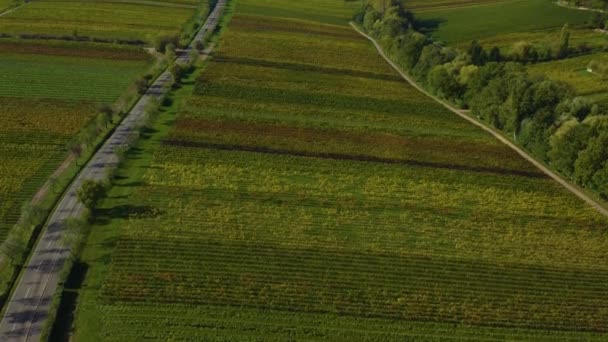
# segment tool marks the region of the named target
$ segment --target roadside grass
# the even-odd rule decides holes
[[[585,23],[592,15],[586,12],[559,7],[550,0],[511,0],[509,1],[499,1],[480,6],[460,6],[453,8],[435,8],[413,11],[422,26],[436,40],[449,44],[464,42],[515,33],[561,28],[566,22],[573,26]]]
[[[188,78],[149,130],[148,136],[129,153],[106,200],[94,211],[94,224],[82,257],[88,273],[79,291],[74,340],[109,340],[122,341],[187,339],[214,340],[317,340],[490,339],[540,340],[605,339],[608,326],[604,319],[608,273],[606,258],[608,220],[487,135],[399,80],[364,39],[352,37],[349,28],[310,22],[325,8],[274,0],[269,22],[255,16],[260,2],[243,0],[221,42],[221,48],[204,73]],[[338,0],[324,3],[328,11],[352,5]]]
[[[133,40],[139,40],[153,42],[157,37],[167,35],[179,35],[182,27],[193,14],[194,9],[171,6],[162,6],[146,3],[137,3],[78,1],[66,2],[54,1],[34,1],[16,11],[10,13],[0,19],[0,33],[9,34],[38,34],[64,36],[86,36],[99,38]]]
[[[67,53],[64,48],[55,48],[56,55],[37,54],[45,47],[32,46],[31,51],[21,51],[26,53],[0,53],[0,113],[3,119],[0,125],[0,165],[0,194],[2,198],[0,209],[0,237],[4,237],[10,228],[19,218],[21,206],[28,201],[67,155],[68,144],[93,120],[101,103],[112,104],[130,86],[132,82],[150,66],[150,59],[145,53],[139,53],[138,59],[133,59],[133,53],[129,52],[129,60],[109,59],[101,59],[90,57],[60,55],[59,51]],[[102,51],[101,55],[107,54],[111,58],[121,55]],[[95,55],[93,51],[88,50],[87,54]],[[0,52],[4,46],[0,44]]]
[[[96,211],[94,217],[94,227],[98,226],[105,227],[99,230],[92,230],[85,249],[81,258],[86,273],[85,284],[78,284],[87,290],[79,291],[76,312],[76,338],[83,341],[96,340],[102,332],[104,322],[98,319],[100,304],[96,293],[87,291],[97,289],[107,271],[110,259],[110,252],[118,239],[120,225],[115,225],[120,221],[125,221],[133,211],[137,211],[136,207],[131,206],[129,199],[141,184],[141,180],[149,166],[153,156],[150,152],[161,146],[162,140],[169,132],[174,121],[177,110],[186,97],[193,91],[196,74],[191,74],[182,81],[181,87],[171,91],[152,124],[143,130],[137,144],[127,152],[123,162],[117,171],[108,197]],[[113,336],[119,339],[124,335],[125,331],[117,331]],[[108,212],[115,220],[110,221],[104,217]],[[70,312],[63,312],[64,315],[70,315]],[[81,288],[71,289],[77,291]],[[198,67],[203,68],[204,64]]]

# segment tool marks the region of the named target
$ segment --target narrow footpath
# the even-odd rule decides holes
[[[40,341],[43,326],[48,319],[51,301],[57,291],[64,263],[71,254],[72,246],[64,240],[66,229],[66,220],[80,218],[85,212],[85,208],[78,198],[77,193],[84,181],[91,180],[103,180],[109,172],[118,166],[118,151],[123,148],[137,131],[139,125],[145,117],[145,109],[151,102],[164,96],[172,82],[172,74],[166,70],[149,88],[109,138],[81,171],[51,215],[34,250],[8,303],[6,311],[0,322],[0,341]],[[207,33],[215,30],[225,7],[226,0],[219,0],[193,41],[187,49],[180,51],[177,58],[178,62],[189,62],[196,43],[203,40]],[[209,54],[212,49],[207,49],[204,53]]]
[[[380,55],[409,83],[418,90],[451,111],[478,127],[489,133],[497,139],[512,149],[525,159],[530,162],[544,173],[556,181],[561,185],[596,209],[600,213],[608,217],[608,210],[598,202],[592,198],[575,186],[545,166],[500,133],[477,120],[459,109],[431,94],[419,85],[412,79],[397,65],[387,56],[379,44],[371,37],[362,31],[353,23],[350,25],[360,34],[372,42]]]

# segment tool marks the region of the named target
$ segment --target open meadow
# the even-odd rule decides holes
[[[608,97],[608,84],[604,76],[597,73],[592,70],[588,70],[589,64],[593,61],[603,64],[608,64],[608,53],[598,53],[561,60],[535,64],[527,67],[532,75],[543,75],[551,79],[560,80],[565,82],[572,86],[576,91],[577,95],[583,96]]]
[[[291,2],[284,0],[241,0],[212,60],[184,81],[119,169],[110,193],[93,214],[94,223],[82,255],[64,293],[75,314],[74,341],[207,340],[211,341],[360,340],[516,340],[520,341],[605,340],[608,336],[608,237],[608,220],[492,137],[453,114],[400,79],[369,42],[347,26],[353,4],[340,0]]]
[[[2,13],[8,10],[16,5],[16,1],[14,0],[0,0],[0,13]]]
[[[405,5],[411,8],[425,31],[438,41],[449,44],[468,43],[473,40],[485,40],[483,39],[501,40],[500,36],[507,35],[511,36],[519,33],[526,35],[532,32],[539,32],[546,34],[560,28],[566,23],[575,26],[585,23],[591,16],[588,12],[569,9],[557,6],[550,0],[510,0],[488,1],[444,1],[418,0],[411,3],[406,0]]]
[[[83,0],[81,1],[39,1],[31,2],[4,16],[0,22],[0,33],[14,35],[38,35],[60,37],[91,37],[97,39],[101,39],[154,42],[158,36],[179,35],[183,27],[197,13],[198,1],[102,1]]]
[[[79,45],[78,49],[73,44],[63,43],[49,44],[14,41],[2,41],[0,47],[0,152],[0,238],[4,237],[10,227],[15,224],[19,216],[21,206],[28,201],[67,155],[68,145],[83,128],[87,126],[96,115],[101,104],[112,104],[150,65],[150,56],[134,48],[101,49],[94,45]]]

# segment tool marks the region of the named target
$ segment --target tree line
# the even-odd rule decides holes
[[[460,106],[471,110],[471,114],[507,134],[538,158],[551,165],[565,176],[608,199],[608,117],[606,110],[586,99],[576,96],[574,90],[567,83],[530,75],[521,61],[505,58],[497,47],[487,51],[477,42],[472,42],[467,51],[439,45],[417,30],[415,18],[399,1],[393,1],[381,12],[368,4],[354,16],[355,21],[379,42],[396,63],[411,74],[416,80],[436,95]],[[562,29],[557,57],[569,54],[569,30],[567,25]]]

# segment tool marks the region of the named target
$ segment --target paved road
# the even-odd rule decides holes
[[[543,172],[574,194],[588,203],[603,215],[608,216],[608,210],[595,200],[567,181],[546,167],[497,131],[489,127],[446,102],[431,94],[421,87],[414,81],[398,66],[386,55],[380,45],[371,37],[363,32],[353,23],[350,25],[360,34],[372,42],[381,56],[409,83],[421,92],[438,102],[446,108],[492,135],[497,139],[508,146]]]
[[[65,224],[67,219],[81,217],[85,209],[77,196],[77,192],[84,180],[103,180],[108,171],[116,168],[118,160],[117,150],[123,147],[136,132],[138,124],[142,122],[146,108],[150,102],[163,96],[168,85],[172,84],[172,75],[168,72],[164,72],[141,98],[111,136],[83,169],[77,178],[71,185],[53,213],[39,240],[16,288],[0,323],[0,341],[39,341],[41,332],[49,313],[49,305],[58,287],[60,273],[66,260],[70,256],[71,246],[65,242],[64,236],[66,231]],[[225,0],[220,0],[191,45],[205,36],[205,32],[214,31],[225,6]],[[178,54],[178,59],[183,62],[189,61],[191,47]],[[209,54],[212,47],[208,47],[204,53]]]

